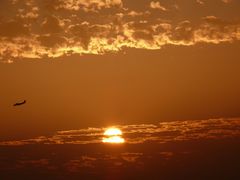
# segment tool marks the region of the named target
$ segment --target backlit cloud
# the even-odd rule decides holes
[[[117,7],[121,7],[122,5],[122,1],[120,0],[58,0],[54,7],[56,8],[54,9],[61,9],[61,8],[70,10],[74,10],[79,11],[77,10],[92,11],[97,11],[106,8]]]
[[[210,119],[208,120],[200,120],[184,121],[162,122],[158,124],[150,124],[128,125],[122,125],[118,126],[123,132],[123,137],[128,144],[136,144],[148,142],[163,143],[181,141],[201,140],[206,139],[220,139],[229,138],[240,137],[240,119]],[[102,143],[103,134],[106,128],[89,128],[85,129],[60,131],[59,131],[51,136],[42,136],[31,139],[12,141],[6,141],[0,142],[0,145],[5,146],[15,146],[31,144],[91,144]]]
[[[158,9],[164,11],[168,10],[162,5],[161,5],[159,1],[155,1],[157,2],[153,1],[151,2],[150,3],[150,8],[154,9]]]
[[[121,0],[103,0],[99,1],[95,0],[75,0],[57,0],[53,1],[41,0],[14,0],[10,1],[1,1],[0,22],[0,61],[11,62],[21,58],[55,58],[63,56],[69,56],[73,54],[101,54],[120,51],[124,48],[151,49],[160,49],[166,45],[173,45],[190,46],[199,43],[209,43],[218,44],[224,42],[232,42],[240,40],[240,22],[237,20],[227,19],[223,19],[216,16],[200,16],[194,21],[189,17],[174,19],[174,12],[177,10],[169,4],[163,6],[159,1],[153,1],[146,5],[144,9],[133,9],[129,7],[127,1],[123,3]],[[167,12],[162,13],[156,12],[157,9]],[[199,3],[203,5],[204,1],[197,1]],[[179,8],[181,10],[181,4],[176,4]],[[225,3],[231,1],[224,1]]]

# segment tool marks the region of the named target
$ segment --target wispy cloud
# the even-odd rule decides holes
[[[221,1],[227,4],[232,2],[232,0],[223,0]]]
[[[206,3],[204,1],[200,0],[196,0],[197,3],[201,5],[204,5]]]
[[[208,1],[204,0],[196,0],[197,3],[201,5],[206,5],[204,4]],[[222,2],[226,4],[233,2],[233,0],[219,0],[219,2]]]
[[[135,144],[147,142],[165,143],[169,142],[180,141],[186,141],[202,139],[219,139],[233,137],[240,137],[240,119],[210,119],[208,120],[179,121],[169,122],[164,122],[157,124],[151,124],[129,125],[122,125],[118,126],[123,132],[123,136],[128,144]],[[5,146],[16,146],[30,144],[87,144],[102,143],[103,133],[107,128],[88,128],[86,129],[59,131],[53,135],[48,137],[44,136],[37,137],[32,139],[21,140],[15,141],[8,141],[0,142],[0,145]]]

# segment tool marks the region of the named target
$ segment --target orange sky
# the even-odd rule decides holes
[[[102,126],[115,124],[152,123],[161,121],[195,119],[205,119],[223,117],[235,117],[240,116],[240,61],[239,49],[240,29],[240,0],[177,0],[145,1],[115,0],[106,1],[100,0],[80,0],[76,1],[66,0],[1,0],[0,5],[0,94],[0,135],[2,139],[6,138],[28,136],[33,134],[48,133],[54,130],[61,130],[92,126]],[[26,105],[19,107],[11,107],[15,102],[27,99]]]

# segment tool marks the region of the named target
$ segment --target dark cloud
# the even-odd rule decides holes
[[[25,36],[29,34],[29,28],[25,25],[24,25],[22,21],[17,21],[12,20],[12,21],[5,22],[1,22],[0,27],[0,36],[2,37],[6,37],[10,38],[19,37]]]
[[[179,41],[183,41],[183,43],[192,43],[192,42],[194,38],[194,30],[192,26],[191,22],[187,21],[182,21],[184,22],[180,22],[174,29],[171,37],[172,40],[177,42]]]
[[[37,38],[37,39],[41,44],[43,46],[50,48],[55,48],[56,46],[60,46],[66,42],[66,39],[63,37],[57,35],[53,35],[49,36],[50,35],[42,35]]]

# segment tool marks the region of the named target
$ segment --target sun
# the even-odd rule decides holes
[[[122,136],[122,132],[121,130],[117,128],[111,127],[112,128],[108,128],[104,133],[104,136],[106,137],[103,137],[102,142],[105,143],[111,143],[118,144],[123,143],[125,142],[124,138],[120,137]]]
[[[113,128],[108,128],[104,133],[105,136],[117,136],[122,135],[122,131],[120,129],[112,127]]]
[[[122,137],[118,136],[115,136],[111,137],[103,138],[102,142],[107,143],[112,143],[116,144],[120,143],[124,143],[125,141]]]

